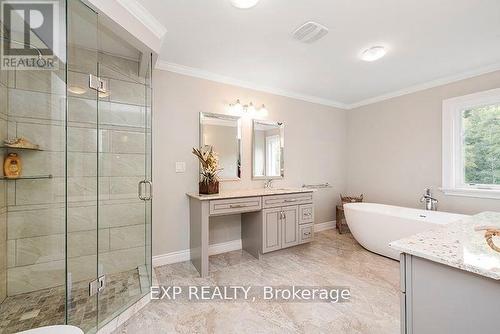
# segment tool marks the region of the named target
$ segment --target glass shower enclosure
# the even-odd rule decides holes
[[[151,52],[110,20],[84,1],[77,0],[39,1],[2,1],[1,31],[2,63],[0,74],[0,149],[6,164],[0,182],[0,333],[11,333],[43,326],[62,324],[73,324],[88,333],[95,332],[151,290],[151,117],[152,113]],[[53,62],[54,66],[32,67],[4,61],[18,57]],[[48,22],[53,26],[52,40],[40,26]],[[47,13],[46,3],[52,5]]]

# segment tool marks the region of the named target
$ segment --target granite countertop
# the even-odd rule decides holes
[[[477,231],[476,228],[489,227],[500,229],[500,212],[484,212],[479,214],[465,218],[457,222],[452,223],[399,240],[390,243],[390,247],[399,251],[446,265],[474,273],[500,281],[500,252],[495,251],[488,245],[484,237],[486,230]],[[494,243],[500,246],[500,238],[493,238]]]
[[[253,189],[233,190],[220,192],[219,194],[209,195],[201,195],[197,193],[187,193],[187,196],[201,200],[213,200],[246,197],[278,195],[298,193],[307,193],[314,192],[314,189],[302,188],[259,188],[257,189]]]

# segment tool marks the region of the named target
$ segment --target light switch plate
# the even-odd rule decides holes
[[[184,162],[176,162],[175,165],[175,169],[176,173],[182,173],[186,172],[186,163]]]

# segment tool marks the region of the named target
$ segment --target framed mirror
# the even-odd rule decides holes
[[[208,145],[213,147],[213,150],[218,154],[221,171],[219,175],[221,181],[240,180],[241,176],[241,121],[240,117],[226,115],[200,112],[200,146]]]
[[[281,122],[254,120],[253,124],[252,173],[253,179],[278,179],[284,177],[284,124]]]

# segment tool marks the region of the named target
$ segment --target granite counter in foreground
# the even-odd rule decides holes
[[[500,253],[490,248],[484,237],[486,231],[476,231],[475,228],[485,226],[500,229],[500,212],[485,212],[465,218],[463,220],[420,233],[410,237],[391,242],[388,246],[401,252],[470,272],[497,280],[500,280]],[[497,237],[496,244],[500,246],[500,241]]]

